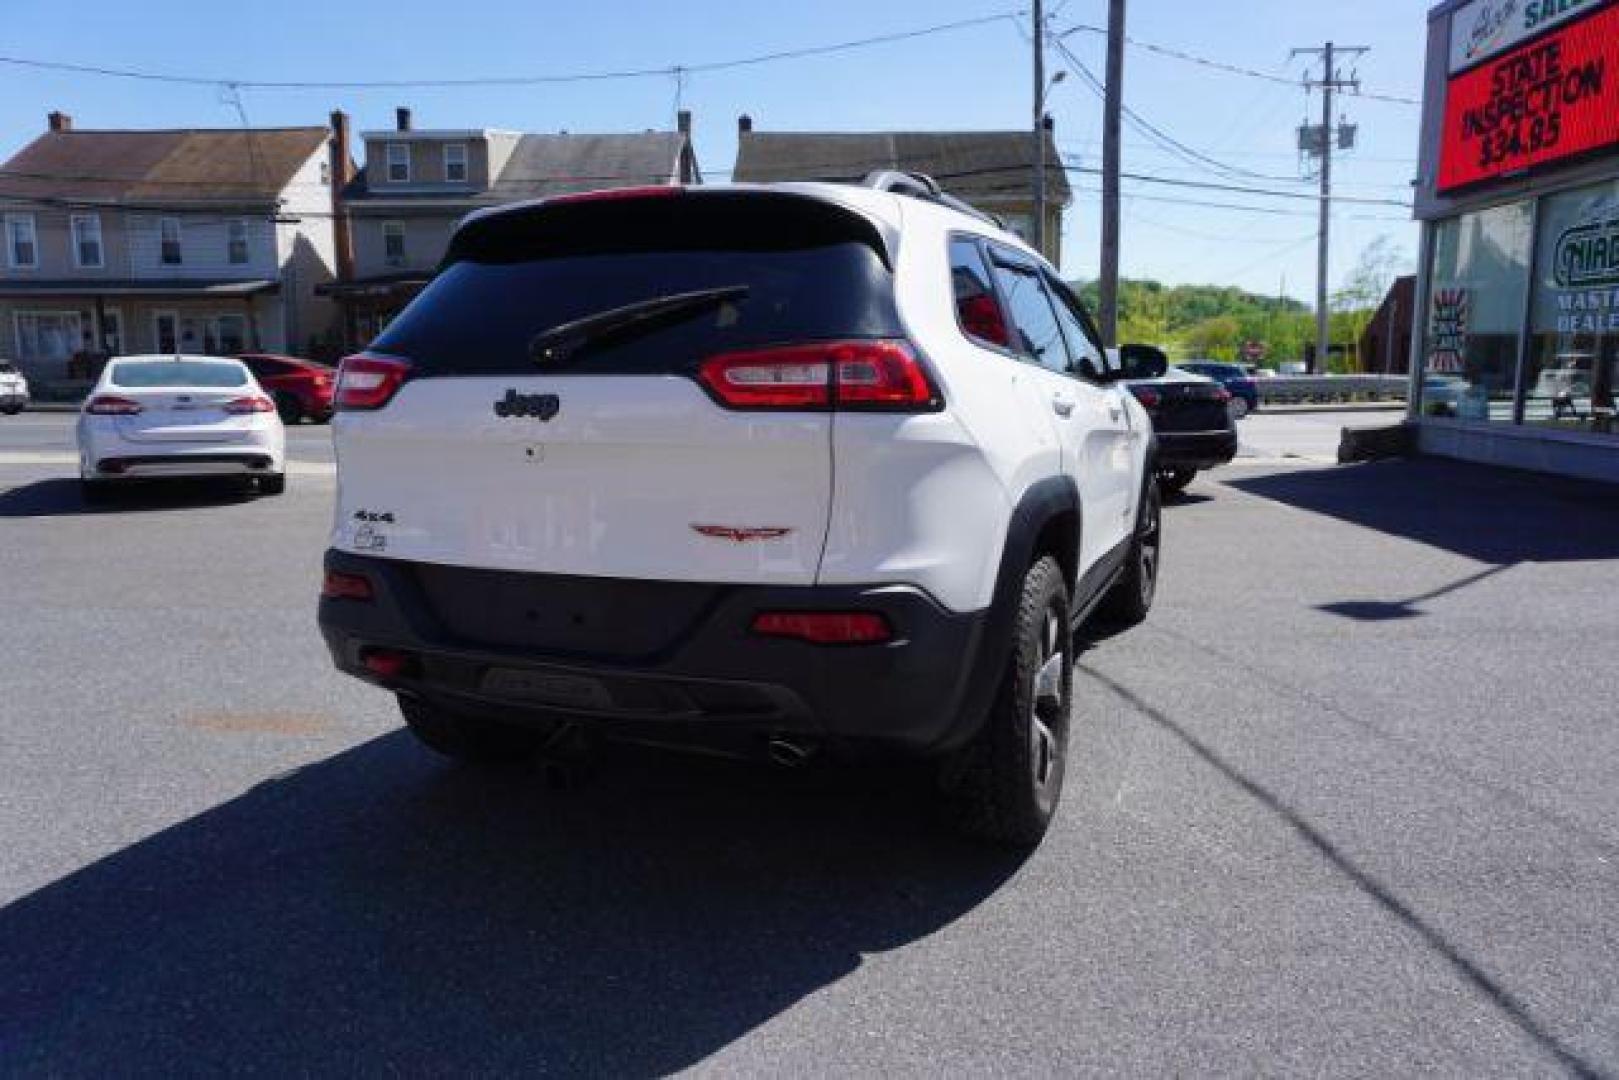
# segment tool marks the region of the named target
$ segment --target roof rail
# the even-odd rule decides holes
[[[943,205],[1005,230],[1005,223],[995,215],[979,209],[944,191],[934,178],[924,173],[892,170],[877,170],[869,173],[859,182],[861,186],[908,196]]]

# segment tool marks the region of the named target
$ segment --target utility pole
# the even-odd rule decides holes
[[[1044,69],[1044,19],[1043,0],[1033,0],[1033,85],[1034,91],[1032,124],[1031,128],[1033,143],[1031,159],[1035,164],[1033,183],[1033,219],[1031,232],[1032,246],[1044,256],[1046,250],[1045,239],[1046,195],[1045,145],[1043,120],[1046,91]]]
[[[1100,329],[1104,345],[1117,346],[1120,225],[1121,124],[1125,31],[1125,0],[1109,0],[1103,143],[1103,197],[1101,230],[1099,300]]]
[[[1335,59],[1347,53],[1357,58],[1369,51],[1368,47],[1336,47],[1330,40],[1321,48],[1301,48],[1292,50],[1291,57],[1302,55],[1321,55],[1323,62],[1322,78],[1318,81],[1305,77],[1306,89],[1320,87],[1323,92],[1322,122],[1319,127],[1304,125],[1299,132],[1299,149],[1308,156],[1320,156],[1320,208],[1318,239],[1317,340],[1315,360],[1310,369],[1312,374],[1322,373],[1326,368],[1330,345],[1330,314],[1328,308],[1329,248],[1332,151],[1336,140],[1341,149],[1353,148],[1356,127],[1344,124],[1334,129],[1332,110],[1333,92],[1338,89],[1359,89],[1358,79],[1341,77],[1335,65]]]

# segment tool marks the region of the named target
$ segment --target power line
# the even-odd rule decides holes
[[[806,58],[935,35],[1016,19],[1024,12],[1010,11],[876,36],[698,64],[673,64],[660,67],[584,72],[443,79],[375,80],[269,80],[211,77],[0,55],[0,64],[37,69],[183,85],[222,86],[260,90],[408,89],[531,85],[688,76],[692,74],[717,72],[780,61]]]
[[[1164,149],[1199,168],[1213,168],[1230,176],[1237,176],[1274,182],[1296,182],[1296,178],[1260,173],[1219,161],[1174,138],[1127,106],[1121,106],[1124,116],[1137,130],[1142,132]],[[1057,49],[1078,69],[1082,79],[1095,94],[1105,99],[1106,91],[1104,84],[1060,39],[1056,44]]]
[[[1256,70],[1167,47],[1126,37],[1126,42],[1131,46],[1185,62],[1231,74],[1253,78],[1281,85],[1296,86],[1301,85],[1298,80],[1288,76]],[[1352,95],[1371,100],[1414,106],[1421,105],[1419,100],[1406,96],[1357,90]],[[1081,32],[1105,36],[1107,32],[1105,28],[1087,24],[1075,24],[1057,36],[1059,41],[1070,34]]]

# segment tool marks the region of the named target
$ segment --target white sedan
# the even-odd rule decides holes
[[[110,361],[81,409],[77,429],[81,479],[87,500],[101,498],[111,485],[138,478],[224,476],[255,478],[259,492],[278,495],[285,489],[285,432],[272,401],[242,362],[231,359],[187,355],[115,357]]]

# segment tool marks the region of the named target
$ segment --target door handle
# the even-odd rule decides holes
[[[1064,417],[1070,416],[1074,408],[1074,401],[1061,395],[1055,395],[1052,399],[1052,406],[1057,415]]]

